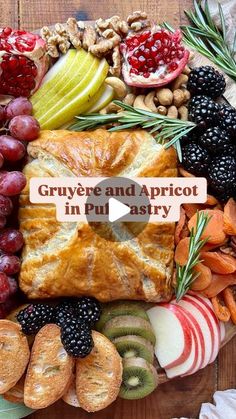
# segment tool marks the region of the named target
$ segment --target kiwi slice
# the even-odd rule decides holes
[[[149,319],[146,312],[141,303],[134,301],[127,301],[123,300],[125,301],[119,301],[106,304],[103,307],[101,316],[99,320],[96,325],[96,329],[99,331],[102,331],[106,323],[113,318],[119,316],[126,315],[130,315],[138,317],[148,321]]]
[[[147,340],[142,337],[138,336],[131,335],[127,335],[127,336],[118,337],[113,340],[113,344],[114,344],[121,357],[126,359],[128,358],[139,357],[145,359],[148,363],[153,363],[154,357],[154,348],[152,344]]]
[[[112,319],[107,322],[103,329],[103,334],[113,341],[113,339],[123,336],[132,335],[136,335],[142,337],[150,342],[154,345],[156,340],[154,332],[151,325],[149,321],[139,318],[135,316],[123,315],[124,316],[119,316]]]
[[[145,360],[141,358],[130,358],[123,360],[123,375],[122,384],[120,390],[119,396],[124,399],[141,399],[145,397],[154,391],[158,384],[158,376],[157,372],[153,366]]]

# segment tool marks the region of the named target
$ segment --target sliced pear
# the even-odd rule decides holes
[[[94,96],[93,96],[85,103],[88,104],[89,108],[86,112],[86,114],[93,112],[97,112],[101,109],[103,109],[106,105],[112,101],[114,92],[113,88],[112,88],[105,83],[103,83],[103,84]],[[60,129],[66,129],[70,126],[74,124],[76,121],[75,117],[73,119],[60,127]],[[80,113],[81,109],[77,109],[79,110],[75,113],[76,117]]]
[[[71,66],[73,62],[76,58],[77,52],[75,49],[70,49],[65,55],[61,56],[55,64],[51,68],[46,74],[42,81],[40,88],[33,94],[30,100],[34,108],[38,101],[42,100],[45,94],[49,95],[51,89],[58,85],[56,84],[61,81],[65,74],[69,71]]]
[[[97,112],[102,109],[106,106],[113,100],[114,94],[114,89],[110,86],[105,83],[104,83],[101,88],[100,91],[100,95],[98,100],[88,109],[86,113],[93,113]]]
[[[55,104],[55,106],[49,110],[49,112],[41,118],[39,118],[35,115],[38,120],[40,124],[42,129],[55,129],[68,122],[76,115],[87,111],[91,105],[89,101],[96,93],[99,89],[103,83],[106,77],[108,72],[109,66],[106,60],[102,59],[101,61],[98,60],[99,65],[93,65],[90,70],[76,88],[69,92],[62,100]]]
[[[83,79],[88,72],[94,67],[99,66],[99,60],[91,55],[82,49],[77,52],[72,64],[68,70],[54,86],[49,91],[42,95],[41,99],[35,104],[34,109],[34,113],[37,114],[37,118],[47,113],[55,104],[64,99],[68,92],[72,92],[79,84]]]
[[[42,124],[48,120],[53,116],[61,109],[66,105],[75,99],[78,95],[78,94],[84,90],[96,73],[99,67],[100,61],[95,59],[86,71],[83,71],[83,77],[79,79],[75,86],[74,85],[72,89],[69,85],[66,92],[62,85],[48,103],[45,102],[44,106],[39,109],[40,110],[35,109],[34,115],[38,121]]]

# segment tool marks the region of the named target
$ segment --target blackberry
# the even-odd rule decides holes
[[[207,173],[207,169],[210,162],[210,157],[207,150],[204,149],[195,142],[190,142],[190,143],[183,146],[182,149],[182,164],[184,168],[185,169],[189,172],[195,175],[202,176],[203,176]]]
[[[59,326],[61,326],[65,320],[74,316],[74,312],[75,302],[74,300],[68,300],[70,299],[62,301],[56,305],[54,312],[54,319],[55,323]]]
[[[200,130],[204,130],[216,124],[219,108],[218,104],[213,101],[212,99],[205,97],[204,101],[202,98],[201,102],[192,107],[189,112],[189,116],[191,120],[195,122]]]
[[[30,304],[24,309],[19,312],[17,316],[17,319],[20,324],[22,328],[23,333],[27,335],[35,334],[45,325],[49,323],[54,323],[54,308],[48,304],[44,304],[38,303],[40,304]]]
[[[210,98],[208,96],[202,95],[199,95],[192,97],[189,102],[188,105],[189,112],[193,111],[194,108],[198,105],[204,103],[204,102],[209,100]]]
[[[214,99],[222,95],[225,90],[226,84],[224,76],[211,66],[203,66],[195,68],[191,71],[187,85],[187,87],[190,92],[192,96],[201,95],[206,95]]]
[[[220,200],[225,201],[229,198],[235,196],[236,192],[236,160],[234,156],[225,155],[215,158],[210,165],[208,169],[208,183],[210,188],[214,193]]]
[[[84,322],[92,326],[99,320],[101,313],[101,306],[99,302],[94,298],[86,297],[80,297],[75,305],[75,315],[79,320]]]
[[[181,140],[181,146],[183,147],[191,142],[199,143],[198,142],[199,138],[199,134],[197,129],[194,129],[189,133],[181,137],[180,142]]]
[[[229,149],[232,153],[233,151],[233,146],[231,142],[231,138],[230,137],[225,130],[221,130],[219,127],[214,127],[206,130],[206,132],[201,136],[199,140],[199,144],[204,148],[205,148],[213,155],[217,155],[224,154],[225,152],[229,154]]]
[[[220,106],[218,114],[218,123],[221,128],[225,130],[232,136],[236,135],[236,109],[229,105],[224,104]]]
[[[80,324],[76,318],[71,317],[71,318],[66,319],[62,325],[61,330],[61,340],[64,347],[68,354],[72,356],[81,358],[86,357],[90,353],[93,348],[93,341],[91,331],[89,326],[82,322]]]

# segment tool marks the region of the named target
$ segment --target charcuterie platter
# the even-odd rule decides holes
[[[1,299],[0,342],[0,361],[4,367],[1,373],[0,392],[7,401],[22,404],[33,410],[45,409],[59,400],[82,411],[91,412],[102,411],[118,399],[144,402],[160,385],[171,386],[174,379],[192,375],[215,361],[220,350],[236,333],[236,304],[235,300],[236,270],[236,175],[234,138],[236,127],[235,81],[213,63],[190,47],[178,29],[174,31],[167,25],[159,26],[151,24],[145,12],[137,11],[123,20],[118,16],[91,22],[78,22],[71,17],[66,23],[42,28],[37,34],[3,28],[0,34],[2,56],[0,80],[1,108],[0,160],[2,165],[0,180],[1,227],[0,236],[0,293]],[[29,195],[30,179],[36,177],[79,176],[124,177],[207,177],[207,201],[203,204],[182,204],[179,223],[149,223],[139,235],[135,235],[136,227],[123,224],[122,231],[130,240],[122,241],[112,227],[101,225],[100,230],[109,229],[109,243],[86,223],[64,223],[57,220],[54,206],[50,204],[32,204]],[[18,231],[15,217],[10,217],[14,207],[17,213]],[[21,359],[16,356],[21,347]]]

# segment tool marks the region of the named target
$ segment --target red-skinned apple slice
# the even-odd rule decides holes
[[[218,321],[217,316],[216,318],[215,312],[214,315],[214,316],[216,320],[219,324],[220,330],[220,342],[222,343],[224,341],[226,332],[225,327],[225,323],[221,321]],[[214,312],[214,311],[213,306],[210,300],[210,299],[205,297],[200,294],[193,293],[192,295],[196,295],[205,301],[210,307],[213,312]]]
[[[179,376],[187,375],[192,374],[195,370],[196,366],[199,362],[199,347],[196,332],[192,322],[189,317],[187,311],[182,308],[176,304],[176,308],[181,311],[185,318],[187,323],[189,324],[190,332],[191,330],[192,342],[192,348],[189,356],[185,362],[182,362],[178,365],[174,367],[169,369],[165,369],[168,378],[173,378]]]
[[[214,333],[213,345],[213,349],[211,358],[209,362],[210,363],[214,362],[219,352],[221,339],[220,336],[220,325],[218,320],[214,312],[213,307],[210,301],[206,298],[196,294],[197,295],[191,296],[186,296],[187,298],[194,299],[201,305],[203,309],[206,309],[209,315],[209,320],[211,321]]]
[[[156,336],[155,354],[162,368],[169,369],[174,367],[186,361],[189,356],[192,349],[192,341],[191,330],[187,321],[183,313],[173,304],[160,304],[146,311],[148,315]]]
[[[202,368],[203,362],[205,358],[205,342],[203,334],[198,322],[194,316],[192,315],[190,311],[186,310],[186,308],[182,306],[181,301],[178,304],[174,299],[171,303],[175,304],[180,307],[184,312],[186,316],[191,323],[195,331],[197,341],[198,355],[197,361],[195,365],[195,366],[189,374],[192,374]]]
[[[210,361],[213,349],[213,328],[211,323],[208,317],[208,315],[206,315],[206,310],[203,310],[199,304],[194,300],[192,301],[185,296],[182,299],[178,304],[182,307],[186,309],[195,318],[198,323],[204,337],[205,349],[204,359],[201,368],[204,368],[209,362]]]

